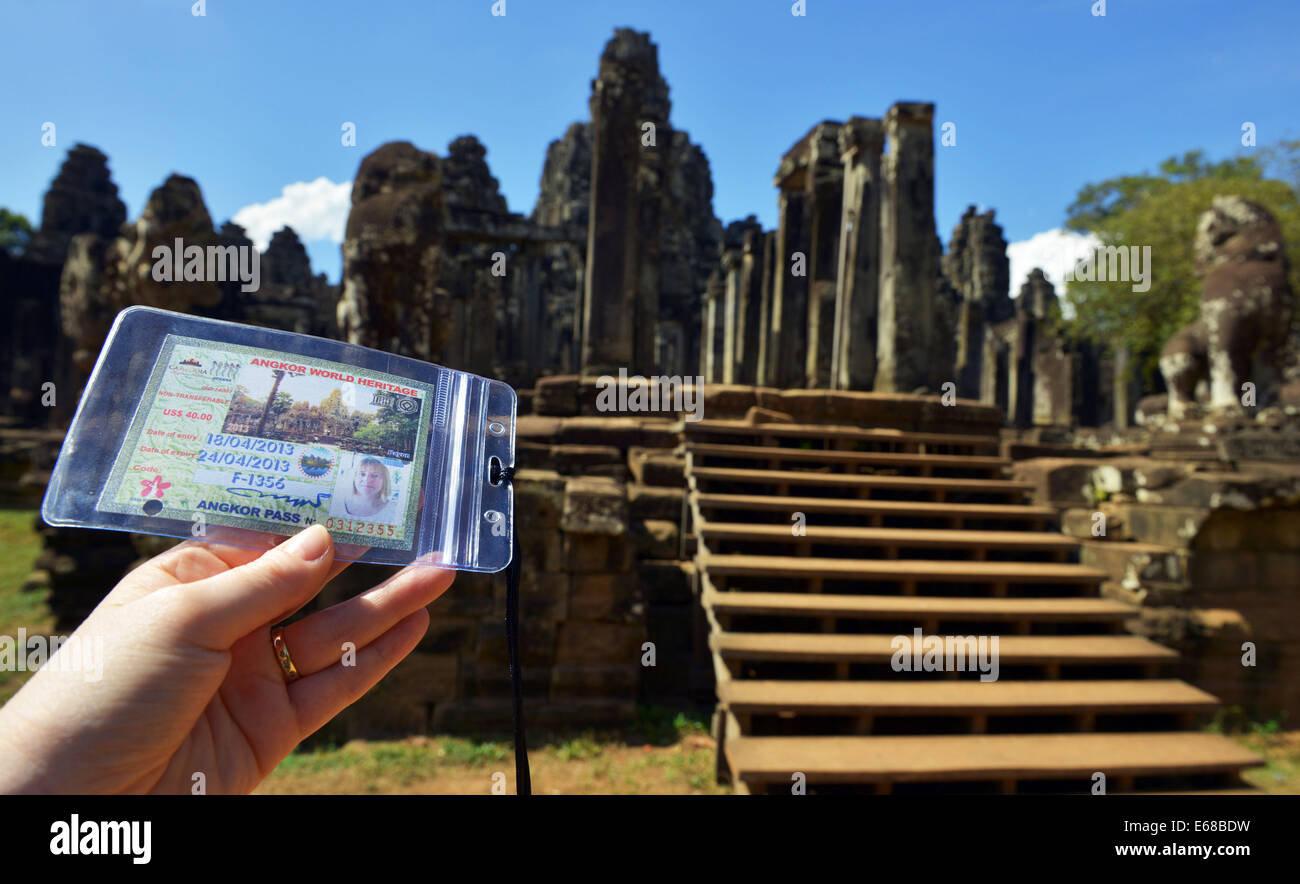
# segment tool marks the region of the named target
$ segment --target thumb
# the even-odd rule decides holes
[[[197,582],[169,587],[160,601],[179,611],[183,638],[208,649],[227,649],[250,632],[296,610],[316,595],[329,579],[334,556],[334,544],[325,527],[314,524],[285,542],[268,551],[253,561]]]

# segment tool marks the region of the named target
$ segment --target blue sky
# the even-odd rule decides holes
[[[1200,0],[1107,0],[1105,17],[1093,16],[1091,0],[953,1],[805,0],[806,16],[791,15],[792,0],[507,0],[505,17],[492,16],[493,0],[354,1],[207,0],[205,17],[192,16],[192,0],[1,0],[0,39],[11,78],[0,105],[0,205],[39,219],[41,198],[69,147],[80,140],[103,149],[131,219],[137,217],[150,191],[174,171],[196,178],[216,223],[238,215],[263,239],[286,220],[304,235],[315,268],[336,281],[347,188],[363,156],[384,142],[403,139],[442,154],[451,138],[471,132],[480,138],[512,211],[529,212],[535,202],[546,146],[586,112],[601,47],[619,25],[650,31],[660,50],[660,65],[672,91],[672,122],[704,147],[713,168],[715,213],[725,222],[754,212],[768,228],[777,222],[772,176],[782,153],[814,123],[856,115],[880,116],[895,99],[935,101],[936,125],[956,123],[957,145],[936,148],[937,225],[945,243],[967,203],[995,208],[1009,241],[1022,241],[1057,227],[1081,184],[1149,168],[1171,154],[1199,147],[1216,159],[1239,152],[1242,122],[1255,122],[1260,146],[1300,135],[1300,3]],[[356,123],[357,148],[340,146],[340,126]],[[56,123],[57,146],[41,146],[41,125]]]

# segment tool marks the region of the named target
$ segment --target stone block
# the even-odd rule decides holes
[[[517,472],[512,482],[514,494],[514,510],[516,522],[521,528],[521,541],[525,534],[547,526],[559,526],[562,517],[567,479],[553,471],[526,469]]]
[[[555,659],[557,625],[556,621],[537,619],[520,619],[520,649],[521,665],[551,665]],[[475,658],[478,662],[508,664],[508,651],[504,619],[491,619],[480,622]]]
[[[794,423],[794,418],[787,413],[754,406],[747,410],[743,418],[746,423],[757,425],[771,423],[779,423],[790,424]]]
[[[693,699],[697,692],[693,684],[694,678],[692,667],[689,660],[676,657],[659,661],[656,666],[643,668],[642,689],[645,700],[651,702],[682,703]]]
[[[577,698],[635,699],[639,688],[641,674],[639,662],[610,664],[580,663],[559,664],[551,669],[550,697],[554,700]]]
[[[521,574],[519,592],[520,615],[522,620],[564,620],[568,615],[568,602],[570,573],[562,571],[548,571],[525,569]],[[498,618],[504,618],[506,610],[506,585],[504,579],[498,579],[495,585],[494,607],[491,613]]]
[[[560,730],[569,730],[595,728],[617,728],[626,727],[637,720],[636,701],[629,699],[589,698],[557,699],[538,708],[535,719],[539,727]]]
[[[684,421],[655,418],[642,418],[639,423],[641,435],[639,446],[646,448],[660,450],[671,450],[683,441]]]
[[[341,725],[346,739],[370,739],[428,733],[432,722],[432,712],[436,705],[454,700],[457,696],[458,655],[452,654],[429,654],[416,651],[395,666],[383,679],[343,712],[336,721],[335,727]]]
[[[584,417],[567,418],[562,425],[558,440],[560,444],[579,444],[613,446],[622,449],[641,445],[641,419],[636,417],[619,416],[613,417]]]
[[[1234,588],[1250,589],[1259,584],[1258,555],[1252,552],[1220,552],[1199,552],[1191,556],[1188,567],[1191,586],[1194,591],[1212,592]]]
[[[1193,597],[1197,608],[1228,610],[1236,612],[1248,626],[1251,638],[1263,642],[1300,642],[1300,602],[1295,599],[1294,594],[1285,590],[1240,588],[1217,591],[1196,592]]]
[[[648,614],[646,627],[648,640],[655,643],[658,662],[662,664],[668,657],[681,657],[689,662],[691,658],[695,634],[695,622],[694,607],[690,605],[656,605],[651,608]]]
[[[639,663],[642,644],[645,640],[645,627],[640,624],[624,624],[577,621],[571,620],[560,625],[556,641],[555,663],[603,663],[620,664]]]
[[[582,573],[595,572],[625,572],[631,570],[634,560],[634,550],[627,537],[615,537],[607,535],[565,533],[563,537],[565,570]]]
[[[695,569],[693,562],[684,562],[671,560],[644,560],[637,563],[637,582],[644,588],[647,601],[650,605],[673,604],[688,604],[692,602]]]
[[[1300,501],[1300,475],[1274,475],[1230,473],[1198,472],[1190,475],[1184,480],[1161,491],[1159,502],[1172,506],[1206,507],[1213,509],[1226,508],[1244,510],[1275,506],[1293,506]]]
[[[627,699],[569,698],[552,701],[541,699],[532,700],[525,698],[524,715],[530,729],[572,732],[595,728],[620,728],[636,722],[636,702]],[[434,720],[435,732],[481,735],[490,734],[505,736],[512,731],[512,708],[510,699],[484,699],[460,700],[437,708]],[[507,773],[508,781],[513,781],[513,764],[508,759],[498,766]],[[487,795],[491,790],[490,767],[484,770],[483,791]]]
[[[1061,517],[1061,532],[1070,536],[1085,539],[1120,541],[1132,539],[1128,537],[1122,515],[1114,504],[1104,503],[1095,507],[1078,507],[1064,510]],[[1101,524],[1093,517],[1098,512],[1105,514],[1104,529],[1106,534],[1094,536],[1094,525]]]
[[[561,444],[552,446],[552,454],[558,472],[565,475],[583,475],[593,468],[613,466],[623,468],[625,463],[622,449],[608,445]]]
[[[563,534],[559,531],[558,526],[535,529],[521,522],[518,526],[521,561],[523,570],[560,571],[565,569],[563,539]]]
[[[531,415],[521,415],[516,418],[515,436],[518,441],[525,441],[538,444],[553,444],[558,438],[563,419],[559,417]]]
[[[685,488],[684,468],[685,464],[684,458],[672,455],[659,449],[635,447],[628,451],[628,466],[635,483],[644,485],[679,488]]]
[[[1112,580],[1119,582],[1127,588],[1134,589],[1149,581],[1182,581],[1186,576],[1184,557],[1173,548],[1160,545],[1118,541],[1084,540],[1080,554],[1080,564],[1106,572]]]
[[[1201,543],[1198,536],[1204,523],[1211,513],[1208,509],[1198,508],[1170,507],[1139,503],[1118,505],[1116,509],[1117,516],[1126,526],[1126,535],[1136,540],[1186,549],[1190,547],[1201,548]]]
[[[790,389],[777,391],[775,398],[760,394],[754,404],[767,409],[781,412],[791,415],[796,423],[803,424],[827,422],[828,404],[827,392],[823,391]]]
[[[579,380],[576,375],[542,377],[537,382],[532,411],[537,415],[570,416],[578,414],[578,400]]]
[[[464,699],[439,705],[434,709],[433,728],[436,733],[470,734],[480,738],[492,735],[508,735],[512,732],[513,716],[513,701],[508,697]],[[523,714],[529,727],[534,726],[549,702],[543,697],[532,698],[525,696],[523,702]],[[492,768],[484,769],[483,794],[490,794]],[[508,759],[500,763],[499,768],[507,773],[508,780],[513,780],[513,761]]]
[[[477,642],[480,619],[475,617],[434,615],[432,607],[429,628],[417,647],[418,652],[434,653],[473,652]]]
[[[1287,551],[1263,551],[1258,554],[1258,566],[1259,584],[1261,588],[1294,591],[1300,587],[1300,552],[1285,550]],[[1296,614],[1300,614],[1300,604],[1297,604]]]
[[[508,664],[475,662],[462,662],[459,671],[459,698],[469,700],[485,698],[498,699],[512,697],[511,673]],[[552,675],[551,667],[540,665],[526,666],[521,661],[522,683],[522,692],[525,699],[547,698]]]
[[[1269,508],[1250,511],[1223,509],[1208,511],[1194,538],[1194,545],[1197,549],[1225,551],[1247,549],[1262,551],[1300,551],[1300,509]]]
[[[755,387],[745,385],[705,384],[702,389],[704,401],[702,411],[705,419],[714,420],[732,420],[742,418],[750,408],[759,405]]]
[[[569,616],[572,620],[595,621],[612,621],[628,623],[640,623],[645,617],[645,595],[643,587],[629,574],[594,573],[590,574],[574,574],[570,585]]]
[[[477,618],[492,615],[494,608],[494,575],[469,572],[459,572],[450,587],[428,608],[432,618],[453,617]]]
[[[569,478],[565,487],[564,504],[561,526],[565,532],[573,534],[593,534],[615,536],[626,536],[628,523],[627,486],[610,478]]]
[[[679,530],[675,521],[648,519],[646,520],[634,520],[629,527],[631,539],[638,558],[662,559],[675,557],[679,552]]]
[[[531,441],[521,437],[516,440],[515,460],[517,472],[526,469],[540,471],[557,471],[557,466],[553,453],[553,446],[544,441]]]
[[[632,484],[627,487],[628,514],[631,519],[659,519],[680,523],[685,492],[684,488],[671,488]]]

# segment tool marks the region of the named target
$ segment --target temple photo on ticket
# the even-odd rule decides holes
[[[330,377],[313,376],[309,371],[295,371],[252,364],[242,368],[222,429],[222,433],[304,444],[336,446],[342,450],[410,462],[416,449],[421,407],[421,399]]]

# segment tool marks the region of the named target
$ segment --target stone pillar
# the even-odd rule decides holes
[[[968,398],[979,398],[981,393],[982,364],[985,324],[984,307],[981,303],[962,299],[958,305],[957,328],[957,355],[955,367],[958,396]]]
[[[756,382],[762,306],[762,250],[766,237],[760,229],[752,229],[745,232],[740,268],[737,314],[735,383],[752,384]]]
[[[933,317],[936,306],[936,272],[937,262],[934,210],[933,103],[905,102],[893,104],[883,120],[889,142],[882,173],[881,254],[877,367],[875,389],[884,392],[910,392],[920,386],[936,391],[952,366],[934,365],[935,347]]]
[[[773,300],[768,339],[768,366],[766,384],[778,387],[798,387],[803,386],[807,348],[807,324],[809,281],[807,274],[808,255],[810,251],[810,227],[807,216],[808,198],[806,190],[782,190],[780,197],[780,215],[775,247]],[[796,267],[795,254],[802,256]]]
[[[654,332],[658,311],[658,254],[662,155],[669,145],[667,88],[658,71],[657,48],[647,35],[620,28],[604,50],[590,101],[593,134],[590,215],[582,317],[581,372],[588,375],[615,374],[623,366],[631,373],[653,374],[654,365]],[[654,125],[655,146],[643,146],[646,122]]]
[[[678,374],[683,363],[683,340],[682,323],[677,320],[661,320],[656,326],[656,345],[657,363],[661,369],[660,374]]]
[[[725,340],[724,317],[726,284],[719,272],[715,270],[709,278],[703,300],[700,370],[705,383],[721,383]]]
[[[761,257],[760,306],[758,325],[756,363],[755,368],[755,384],[761,386],[772,384],[769,356],[772,347],[771,333],[776,267],[775,268],[777,233],[773,231],[762,235]]]
[[[810,224],[808,346],[805,363],[806,386],[812,388],[830,388],[834,334],[834,321],[842,214],[844,174],[839,143],[842,124],[825,122],[815,127],[808,141],[808,186],[810,194]]]
[[[1011,387],[1009,397],[1008,418],[1015,427],[1027,427],[1033,424],[1033,400],[1034,392],[1033,355],[1037,347],[1038,336],[1036,323],[1028,311],[1018,311],[1016,321],[1016,338],[1012,353]]]
[[[1132,412],[1130,401],[1130,395],[1131,381],[1129,377],[1129,366],[1131,355],[1128,349],[1123,346],[1117,346],[1114,351],[1113,360],[1113,417],[1114,427],[1119,430],[1126,429],[1130,426],[1130,416]]]
[[[544,348],[543,335],[547,326],[540,280],[541,255],[536,247],[522,242],[515,253],[513,271],[509,276],[510,297],[516,306],[515,311],[508,311],[510,324],[508,376],[510,382],[526,386],[534,385],[544,366]]]
[[[723,341],[721,375],[722,383],[731,384],[736,383],[736,367],[738,356],[739,309],[742,259],[741,253],[734,250],[729,250],[722,256],[722,265],[725,276],[725,296],[723,312]]]
[[[880,120],[852,117],[841,131],[839,139],[844,172],[838,279],[833,336],[834,340],[830,385],[833,389],[869,390],[873,388],[876,366],[877,321],[880,245],[880,170],[883,129]]]

